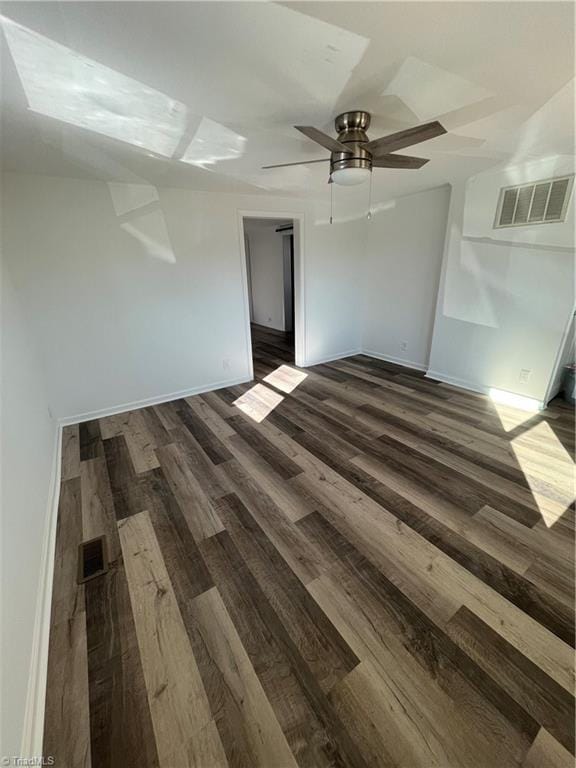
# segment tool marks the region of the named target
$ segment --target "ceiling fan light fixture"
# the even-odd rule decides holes
[[[350,167],[333,170],[331,176],[334,183],[344,186],[352,186],[361,184],[367,181],[370,177],[371,173],[371,169],[367,168]]]

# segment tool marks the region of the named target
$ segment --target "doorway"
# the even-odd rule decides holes
[[[241,217],[241,241],[244,253],[248,315],[249,319],[252,366],[259,361],[301,364],[302,356],[302,331],[300,319],[301,302],[299,301],[301,224],[300,218],[288,216],[251,214],[243,213]]]

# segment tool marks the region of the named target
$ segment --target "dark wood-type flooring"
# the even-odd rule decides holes
[[[425,378],[421,373],[360,355],[299,371],[290,363],[291,345],[281,334],[254,329],[255,382],[65,428],[63,437],[62,480],[56,547],[46,709],[44,755],[54,755],[57,767],[136,768],[328,766],[560,768],[574,765],[573,432],[572,410],[558,402],[542,413],[526,413]],[[77,545],[101,534],[107,537],[110,567],[105,576],[77,585]]]

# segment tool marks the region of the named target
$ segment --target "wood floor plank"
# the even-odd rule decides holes
[[[149,430],[145,419],[141,410],[131,411],[127,421],[124,426],[123,431],[134,468],[136,473],[144,472],[154,468],[159,467],[159,462],[155,452],[155,442],[153,436]]]
[[[480,665],[530,714],[544,727],[567,749],[574,753],[574,699],[569,693],[546,675],[541,669],[512,647],[495,631],[490,628],[468,608],[464,607],[448,622],[447,632]]]
[[[190,469],[207,497],[211,500],[215,500],[228,493],[230,489],[224,479],[222,474],[218,472],[218,467],[211,462],[194,437],[189,431],[183,428],[170,430],[173,442],[177,443]]]
[[[135,471],[126,442],[124,435],[120,435],[103,440],[104,451],[113,498],[115,514],[117,519],[121,519],[129,515],[144,510],[140,505],[140,494]]]
[[[324,569],[324,561],[323,554],[308,543],[299,530],[287,516],[285,512],[245,470],[238,462],[232,461],[222,466],[221,470],[228,482],[232,491],[237,494],[293,571],[304,584],[318,577]],[[304,510],[306,515],[316,507],[312,504]],[[301,504],[306,503],[302,497]]]
[[[123,562],[118,562],[105,575],[85,583],[86,597],[89,697],[92,765],[104,768],[135,768],[144,764],[155,768],[160,766],[150,714],[126,577]]]
[[[150,486],[146,494],[151,508],[150,517],[200,673],[209,704],[230,766],[270,764],[272,754],[276,753],[280,765],[293,766],[292,754],[233,625],[214,586],[210,575],[179,509],[174,508],[175,502],[160,470],[153,470],[149,475]]]
[[[82,540],[81,494],[79,477],[63,480],[61,488],[54,560],[53,593],[46,689],[43,754],[52,756],[57,764],[91,768],[91,759],[89,705],[89,693],[84,586],[76,583],[76,555],[78,546]]]
[[[182,449],[176,443],[158,449],[158,455],[162,463],[162,468],[174,495],[178,502],[196,542],[213,535],[224,529],[212,503],[189,467]]]
[[[522,768],[572,768],[574,764],[574,759],[573,755],[558,743],[550,734],[546,729],[542,728],[531,747],[522,765]]]
[[[62,446],[61,469],[61,481],[69,480],[80,475],[80,449],[79,424],[63,426],[62,433]]]
[[[216,683],[222,697],[213,709],[226,750],[230,766],[251,766],[265,768],[272,766],[296,768],[297,764],[234,625],[216,588],[213,588],[192,600],[191,610],[196,626],[198,639],[197,644],[201,643],[218,671],[220,680]],[[224,692],[227,700],[226,705],[222,708]]]
[[[426,485],[434,487],[439,495],[457,500],[470,514],[474,514],[483,506],[488,504],[496,507],[513,518],[530,527],[537,523],[541,518],[537,507],[533,502],[529,504],[512,498],[496,487],[496,483],[491,487],[485,482],[478,480],[475,476],[462,473],[459,469],[419,453],[405,444],[393,438],[382,436],[368,449],[369,455],[399,469],[408,476]]]
[[[268,539],[248,510],[234,493],[220,499],[219,512],[240,554],[301,654],[324,691],[328,691],[340,679],[357,665],[358,659],[309,596],[304,587]]]
[[[373,766],[433,766],[440,768],[451,766],[475,768],[479,765],[498,765],[482,761],[482,752],[471,753],[469,740],[461,733],[455,733],[456,738],[450,742],[437,733],[426,714],[418,706],[419,694],[415,691],[412,700],[372,661],[363,661],[330,695],[338,714],[361,746],[367,763]]]
[[[202,542],[201,550],[224,602],[299,766],[303,768],[323,768],[329,766],[366,766],[365,761],[316,681],[304,659],[300,655],[236,548],[228,532],[223,532]]]
[[[280,477],[264,459],[246,443],[240,435],[236,435],[226,441],[235,460],[226,463],[222,470],[227,473],[229,466],[241,465],[243,469],[273,501],[287,518],[293,522],[306,515],[309,511],[306,499],[284,479]]]
[[[124,413],[113,414],[99,419],[100,432],[103,440],[107,440],[114,437],[122,436],[125,425],[127,424],[130,417],[130,412],[122,412]]]
[[[103,535],[107,537],[108,557],[109,561],[116,561],[121,554],[116,526],[113,498],[105,459],[101,457],[82,461],[81,468],[82,526],[84,540],[90,540]]]
[[[168,573],[176,591],[176,581],[182,582],[182,593],[188,601],[211,588],[213,583],[184,515],[172,492],[170,487],[161,469],[155,469],[140,476],[139,481],[142,497],[143,508],[149,513]]]
[[[501,517],[514,525],[516,531],[520,530],[525,536],[523,541],[516,535],[507,533],[501,529],[497,529],[487,520],[482,517],[481,512],[471,516],[454,501],[438,495],[390,467],[385,463],[371,457],[362,456],[353,465],[369,475],[380,484],[410,503],[425,511],[428,515],[457,533],[461,534],[469,541],[517,573],[524,574],[533,563],[536,555],[525,543],[526,537],[532,536],[531,530],[506,516]]]
[[[146,428],[152,439],[152,442],[155,448],[163,446],[173,442],[172,436],[160,418],[157,412],[154,408],[144,408],[140,410]]]
[[[181,427],[182,423],[180,419],[178,401],[172,401],[159,404],[152,408],[160,420],[164,427],[168,430]]]
[[[81,461],[103,455],[102,437],[98,420],[92,420],[79,423],[80,457]]]
[[[285,479],[289,479],[301,473],[303,470],[289,458],[278,449],[260,433],[249,424],[242,416],[237,416],[229,419],[229,423],[232,427],[253,450],[266,462],[272,467],[279,476]]]
[[[233,414],[232,409],[227,408],[224,417],[217,409],[222,402],[217,397],[213,400],[209,400],[211,393],[207,393],[204,397],[195,397],[185,398],[186,402],[192,410],[221,441],[235,434],[234,429],[227,423],[226,419]]]
[[[209,459],[216,465],[228,460],[232,457],[222,441],[209,429],[201,418],[193,411],[185,400],[183,400],[179,409],[179,415],[184,425],[195,438],[202,447]]]
[[[210,710],[197,666],[148,512],[143,512],[118,521],[118,528],[125,562],[131,601],[156,742],[161,766],[227,766],[227,761],[213,716]]]
[[[99,457],[81,463],[82,516],[83,536],[85,540],[105,534],[110,568],[107,573],[85,584],[86,604],[89,692],[92,763],[103,767],[114,766],[158,765],[158,758],[151,725],[150,715],[128,591],[126,576],[117,527],[112,494],[105,460]]]

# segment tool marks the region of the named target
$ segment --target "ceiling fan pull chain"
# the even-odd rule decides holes
[[[369,186],[369,195],[368,206],[367,219],[370,220],[372,219],[372,188],[373,178],[373,174],[371,171],[370,175]]]
[[[333,189],[334,185],[332,183],[330,186],[330,193],[331,191],[330,200],[330,223],[332,226],[333,222]]]

